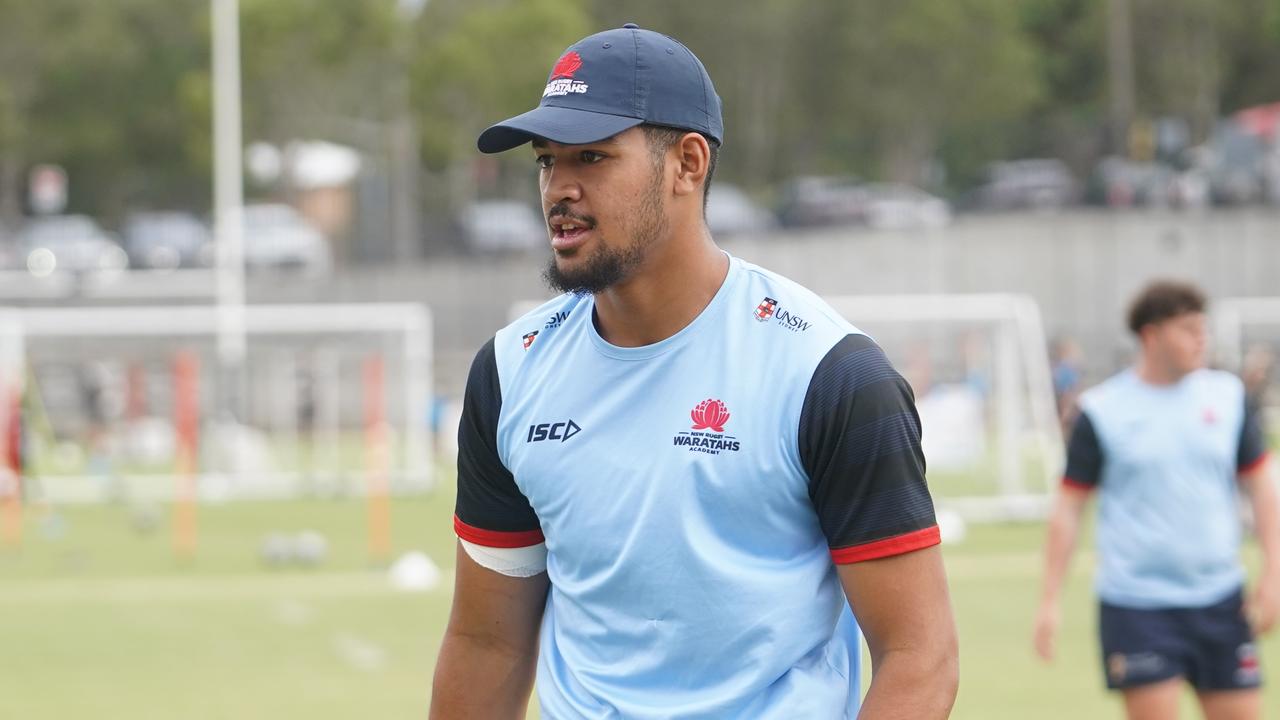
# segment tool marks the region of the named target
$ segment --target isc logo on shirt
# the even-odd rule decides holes
[[[565,422],[545,423],[530,425],[527,436],[527,442],[538,442],[546,440],[557,440],[563,442],[579,433],[582,429],[571,419]]]

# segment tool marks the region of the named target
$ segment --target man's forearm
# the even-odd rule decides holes
[[[1266,570],[1273,573],[1280,573],[1280,496],[1277,492],[1274,467],[1271,460],[1261,470],[1248,484],[1254,516],[1255,533],[1263,553]]]
[[[512,648],[485,642],[481,639],[457,633],[446,633],[438,659],[433,685],[430,715],[431,720],[451,720],[469,718],[524,719],[532,688],[536,665],[536,656],[523,656]]]
[[[956,698],[959,679],[958,652],[951,646],[944,649],[886,651],[875,665],[872,681],[859,713],[859,720],[927,720],[947,718]]]
[[[1080,512],[1074,503],[1070,503],[1064,498],[1060,498],[1050,519],[1045,552],[1045,572],[1043,580],[1041,602],[1057,602],[1078,537],[1080,520]]]

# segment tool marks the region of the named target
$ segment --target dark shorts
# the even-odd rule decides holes
[[[1255,688],[1260,686],[1260,671],[1257,647],[1242,612],[1242,592],[1238,590],[1225,599],[1207,607],[1146,610],[1128,608],[1101,603],[1100,622],[1103,666],[1108,689],[1127,689],[1179,677],[1184,678],[1197,689],[1204,691]]]

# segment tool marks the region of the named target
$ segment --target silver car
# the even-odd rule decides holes
[[[128,266],[127,254],[117,241],[89,217],[82,215],[61,215],[36,218],[26,223],[17,235],[17,245],[20,255],[25,258],[25,266],[31,274],[41,277],[64,271],[78,273],[122,271]]]

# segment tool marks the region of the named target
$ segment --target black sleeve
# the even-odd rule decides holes
[[[497,447],[497,428],[502,400],[492,338],[478,353],[472,364],[466,388],[458,438],[457,491],[454,527],[460,537],[473,543],[493,547],[523,547],[537,544],[543,540],[538,519],[528,501],[518,488],[512,475],[499,458]]]
[[[872,340],[864,335],[847,335],[828,352],[813,374],[802,408],[799,429],[800,458],[809,478],[809,494],[836,563],[854,562],[899,554],[936,544],[939,538],[933,505],[925,479],[925,460],[921,447],[921,427],[911,388]]]
[[[1261,417],[1260,403],[1251,402],[1246,398],[1244,419],[1239,440],[1237,456],[1237,471],[1244,473],[1253,470],[1267,456],[1267,449],[1264,429]]]
[[[1086,489],[1092,489],[1100,483],[1103,460],[1103,453],[1093,425],[1087,413],[1082,411],[1077,416],[1068,444],[1066,469],[1062,480],[1065,485]]]

